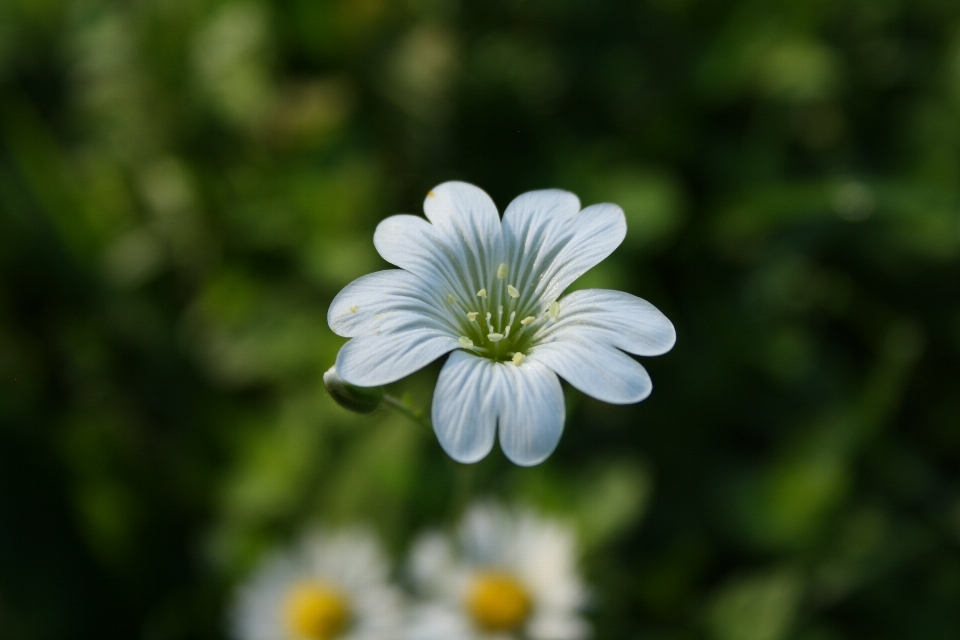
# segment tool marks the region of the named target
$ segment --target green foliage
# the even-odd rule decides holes
[[[738,640],[955,639],[960,635],[960,386],[960,4],[943,0],[643,0],[403,0],[142,0],[1,0],[0,5],[0,638],[221,638],[231,589],[266,549],[291,539],[307,523],[372,523],[398,560],[416,531],[452,522],[476,496],[528,503],[576,523],[581,535],[597,640],[647,638]],[[514,468],[498,453],[470,468],[450,462],[424,428],[385,408],[366,417],[348,413],[325,394],[322,378],[342,342],[326,326],[326,305],[354,277],[386,266],[372,247],[373,228],[387,214],[419,211],[427,189],[446,179],[465,179],[488,190],[501,208],[522,191],[546,187],[574,189],[586,204],[614,200],[628,214],[629,236],[613,257],[574,286],[618,287],[645,297],[667,313],[679,330],[675,350],[645,362],[658,386],[639,406],[609,407],[568,390],[567,430],[555,455],[537,469]],[[427,407],[437,366],[388,390]]]

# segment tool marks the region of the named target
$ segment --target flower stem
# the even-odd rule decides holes
[[[401,399],[395,397],[389,394],[384,394],[383,399],[384,404],[392,407],[432,433],[432,426],[430,420],[425,415],[423,410],[415,405],[406,395]]]

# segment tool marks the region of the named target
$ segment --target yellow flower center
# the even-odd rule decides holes
[[[309,582],[296,585],[289,592],[285,605],[286,622],[289,630],[294,637],[312,640],[333,640],[341,635],[347,628],[350,622],[351,614],[348,601],[337,589],[321,583]]]
[[[532,601],[526,588],[515,577],[502,573],[487,572],[476,575],[466,598],[466,605],[476,624],[485,631],[496,632],[506,632],[515,630],[525,622],[532,610]]]

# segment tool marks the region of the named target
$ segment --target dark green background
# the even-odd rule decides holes
[[[957,639],[960,635],[960,9],[955,0],[405,0],[247,0],[0,0],[0,637],[5,639],[220,638],[230,590],[265,549],[294,537],[305,522],[372,523],[399,562],[410,538],[423,527],[452,523],[474,496],[530,503],[579,524],[594,601],[590,614],[599,640],[730,640]],[[471,468],[446,459],[432,435],[394,413],[351,416],[326,397],[320,379],[342,343],[325,325],[327,303],[351,279],[385,266],[371,246],[375,224],[394,212],[418,213],[426,190],[446,179],[464,179],[487,189],[501,208],[523,190],[570,188],[586,203],[613,201],[624,207],[630,228],[623,247],[579,284],[624,289],[650,299],[676,323],[679,341],[671,354],[644,361],[655,381],[654,395],[638,406],[610,407],[568,390],[568,428],[554,457],[535,469],[513,468],[498,451]],[[427,406],[438,365],[396,386]]]

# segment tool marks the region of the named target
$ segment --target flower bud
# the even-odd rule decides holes
[[[348,383],[340,377],[334,365],[324,374],[323,379],[325,386],[331,397],[341,406],[348,410],[363,414],[371,413],[380,407],[383,401],[384,391],[383,387],[364,388],[355,386]]]

